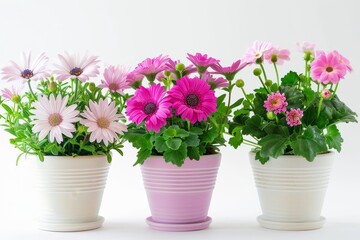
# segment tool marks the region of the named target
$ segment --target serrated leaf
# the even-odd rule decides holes
[[[262,157],[260,153],[260,151],[256,151],[255,160],[259,160],[262,165],[263,163],[263,165],[268,161],[269,161],[270,158],[268,157]]]
[[[327,127],[327,132],[325,136],[326,138],[326,142],[328,145],[330,149],[336,149],[339,153],[341,150],[341,145],[343,141],[343,140],[341,136],[340,132],[336,126],[337,125],[332,125]]]
[[[165,151],[168,148],[166,144],[166,140],[164,138],[160,137],[159,137],[155,139],[155,143],[154,145],[156,150],[161,153]]]
[[[179,128],[180,129],[176,129],[176,137],[183,138],[184,138],[190,135],[189,132],[183,129]]]
[[[187,152],[188,157],[192,160],[200,160],[199,148],[195,147],[188,147]]]
[[[150,140],[151,136],[150,134],[146,134],[144,135],[140,138],[138,138],[136,142],[140,149],[141,148],[152,149],[153,147],[153,145],[151,141]]]
[[[281,85],[284,86],[293,86],[297,84],[300,80],[300,79],[297,73],[292,71],[290,71],[290,72],[286,74],[282,79],[281,77]]]
[[[305,99],[304,104],[305,106],[309,106],[316,98],[316,94],[315,91],[314,91],[310,88],[305,88],[303,91]]]
[[[175,128],[173,127],[169,127],[168,130],[167,128],[163,134],[164,138],[166,139],[171,138],[176,136],[176,132],[177,132]]]
[[[166,143],[167,147],[173,150],[175,150],[179,149],[180,145],[182,144],[182,140],[178,138],[170,138],[166,140]]]
[[[232,132],[232,136],[229,140],[229,144],[236,149],[240,146],[243,141],[243,137],[240,130],[241,130],[241,127],[236,127]]]
[[[289,143],[289,137],[288,135],[278,134],[271,134],[262,138],[258,143],[261,147],[260,154],[262,158],[273,157],[273,158],[277,158],[281,155],[283,155]]]
[[[281,86],[280,88],[280,92],[285,94],[286,98],[286,102],[288,103],[287,109],[293,108],[303,108],[303,102],[304,96],[302,92],[296,89],[298,88],[294,87],[286,86]]]
[[[164,153],[164,158],[166,162],[170,162],[180,167],[184,162],[184,161],[187,156],[187,147],[185,143],[182,143],[178,149],[177,150],[167,149]]]
[[[295,156],[296,155],[302,156],[305,158],[309,161],[313,161],[316,155],[320,153],[325,152],[327,151],[326,138],[322,135],[320,130],[318,127],[314,126],[308,126],[306,130],[305,130],[303,134],[298,136],[297,139],[290,144],[294,151]]]
[[[254,111],[255,114],[260,116],[264,118],[266,117],[267,112],[264,106],[264,103],[268,96],[267,94],[263,93],[257,93],[256,92],[255,97],[253,104],[255,108]]]
[[[200,142],[200,140],[198,136],[199,135],[192,135],[194,134],[190,135],[185,139],[185,143],[186,143],[188,147],[198,147]]]
[[[262,129],[262,124],[263,126],[262,120],[263,120],[260,116],[256,115],[255,115],[250,118],[251,119],[246,120],[245,125],[242,130],[242,134],[245,135],[249,135],[254,136],[257,138],[261,138],[265,136],[266,134]]]
[[[202,138],[202,142],[206,143],[210,143],[211,144],[217,136],[218,134],[217,129],[214,127],[209,130],[203,133]]]
[[[137,154],[137,160],[135,164],[134,165],[134,166],[138,164],[143,164],[145,160],[151,156],[152,151],[149,149],[143,149],[143,148],[139,150]]]
[[[204,132],[203,131],[201,128],[196,127],[192,127],[191,126],[190,131],[191,134],[200,135]]]

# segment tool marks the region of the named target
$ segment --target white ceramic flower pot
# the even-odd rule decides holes
[[[39,161],[38,156],[28,156],[27,160],[32,167],[33,172],[36,197],[36,216],[39,229],[50,231],[81,231],[95,229],[101,227],[105,218],[97,216],[99,211],[110,165],[107,161],[106,156],[82,156],[78,157],[58,156],[46,156],[44,162]]]
[[[250,161],[252,166],[263,215],[258,217],[258,222],[265,228],[280,230],[308,230],[321,228],[325,222],[325,218],[321,216],[322,207],[329,180],[330,172],[334,161],[335,153],[331,152],[323,154],[317,156],[313,162],[307,162],[304,158],[297,156],[281,156],[276,159],[271,159],[264,165],[255,160],[255,154],[250,151]]]

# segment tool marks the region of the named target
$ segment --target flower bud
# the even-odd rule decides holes
[[[256,76],[260,76],[262,74],[262,70],[260,68],[256,68],[253,70],[253,74]]]
[[[304,60],[306,61],[310,61],[312,58],[312,53],[310,52],[305,52]]]
[[[276,116],[273,111],[269,111],[268,113],[267,111],[267,117],[269,120],[273,120],[277,117]]]
[[[48,87],[48,90],[51,92],[56,92],[57,90],[57,84],[53,81],[51,81],[47,83]]]
[[[21,101],[21,97],[17,94],[13,94],[10,99],[11,101],[15,103],[19,103]]]
[[[86,127],[82,125],[79,125],[77,131],[80,133],[82,133],[86,132]]]
[[[185,65],[183,63],[180,63],[176,64],[176,68],[175,66],[176,71],[183,72],[181,71],[185,70]]]
[[[238,88],[243,88],[245,84],[243,80],[240,79],[236,81],[235,84]]]
[[[273,92],[275,92],[279,90],[279,87],[277,83],[275,83],[270,86],[270,90]]]
[[[260,56],[260,58],[256,59],[256,63],[259,64],[260,64],[264,61],[263,60]]]
[[[268,87],[272,87],[270,86],[274,83],[270,80],[266,80],[265,83],[265,85]]]
[[[89,85],[89,90],[93,92],[96,90],[96,87],[95,83],[91,82]]]
[[[321,97],[325,99],[329,99],[331,97],[331,93],[330,90],[326,89],[324,89],[321,94]]]
[[[271,61],[272,63],[276,63],[277,61],[277,54],[276,56],[275,54],[271,56]]]
[[[163,72],[164,76],[168,78],[171,74],[171,72],[166,70]]]

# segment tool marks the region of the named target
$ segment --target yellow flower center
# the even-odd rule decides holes
[[[55,113],[51,114],[48,118],[48,123],[53,127],[57,126],[61,124],[63,120],[62,116],[58,113]]]

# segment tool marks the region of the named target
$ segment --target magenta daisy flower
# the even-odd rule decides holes
[[[286,108],[288,105],[287,101],[286,103],[286,98],[284,93],[282,94],[278,91],[275,93],[269,94],[267,100],[264,101],[264,106],[268,112],[271,111],[272,111],[276,114],[278,114],[282,112],[286,112]]]
[[[33,103],[35,109],[30,112],[35,116],[31,117],[34,119],[34,125],[32,129],[34,133],[39,133],[39,141],[43,140],[49,133],[49,141],[53,143],[56,138],[57,143],[61,143],[63,140],[62,134],[72,139],[73,135],[71,134],[76,130],[73,123],[80,121],[78,117],[79,111],[75,110],[77,105],[66,106],[68,101],[68,96],[63,97],[59,94],[56,99],[52,93],[49,99],[45,96],[39,97],[39,100]]]
[[[145,121],[146,129],[149,131],[154,130],[155,132],[159,132],[161,128],[166,125],[166,118],[171,116],[171,103],[169,98],[166,94],[164,87],[159,84],[154,84],[147,88],[141,86],[136,90],[135,95],[131,98],[127,100],[127,106],[126,113],[129,117],[130,120],[134,122],[138,125],[144,121]]]
[[[216,98],[213,90],[210,89],[210,85],[206,82],[196,77],[192,78],[185,76],[176,82],[176,85],[169,91],[169,95],[171,98],[173,108],[176,109],[176,114],[181,115],[182,119],[187,119],[193,124],[207,119],[209,115],[216,111]]]
[[[57,75],[57,79],[61,81],[71,78],[76,78],[83,82],[87,81],[91,77],[95,77],[99,74],[99,70],[100,66],[98,64],[100,61],[97,56],[88,56],[88,53],[81,58],[79,54],[65,52],[64,55],[58,54],[59,59],[62,65],[54,64],[58,69],[53,72]]]
[[[287,62],[288,61],[290,60],[290,51],[286,49],[281,49],[278,47],[274,47],[272,48],[264,54],[264,58],[270,63],[275,63],[278,65],[282,65],[286,59]]]
[[[307,42],[300,42],[302,43],[297,43],[297,46],[299,51],[304,53],[306,54],[310,54],[314,56],[315,54],[315,50],[316,44],[311,43]]]
[[[180,60],[174,61],[171,59],[170,58],[167,64],[166,65],[166,69],[164,70],[167,70],[173,73],[177,72],[176,71],[176,65],[180,63]],[[186,66],[184,70],[181,72],[182,76],[188,75],[192,73],[196,72],[197,68],[192,65],[188,65],[190,66]],[[174,75],[176,81],[177,79],[177,78],[175,74]]]
[[[240,60],[239,60],[235,62],[230,66],[226,67],[222,67],[220,63],[217,63],[211,66],[211,68],[215,71],[214,73],[223,75],[226,79],[231,80],[233,80],[236,74],[242,69],[249,64],[247,62],[243,62]]]
[[[137,89],[141,84],[144,77],[144,75],[140,74],[135,71],[133,71],[127,74],[127,81],[130,86],[135,89]]]
[[[131,86],[130,85],[127,79],[127,70],[125,67],[115,66],[110,66],[104,69],[104,80],[102,80],[102,82],[99,86],[99,88],[105,88],[109,89],[110,92],[116,92],[122,95],[124,95],[124,94],[123,90],[128,88]]]
[[[135,70],[138,74],[141,74],[145,76],[150,82],[154,81],[157,74],[162,71],[166,69],[166,63],[168,62],[169,58],[166,56],[159,55],[158,57],[152,58],[148,58],[143,61],[139,63]]]
[[[301,119],[303,116],[303,111],[300,109],[290,109],[290,111],[286,112],[286,120],[288,125],[292,127],[295,126],[300,125],[301,123]]]
[[[96,103],[90,100],[89,103],[89,107],[86,105],[85,110],[81,115],[84,119],[80,119],[80,123],[88,127],[88,132],[91,132],[90,138],[90,142],[96,141],[97,143],[104,142],[105,146],[108,146],[109,143],[113,143],[114,141],[119,139],[117,134],[122,134],[127,130],[127,126],[119,121],[124,115],[117,114],[118,107],[115,107],[115,103],[114,101],[109,104],[106,99],[100,99],[98,103]]]
[[[187,55],[188,55],[187,59],[188,59],[197,67],[198,71],[200,74],[204,73],[207,69],[209,67],[219,62],[220,61],[215,59],[211,57],[210,56],[209,58],[207,54],[202,55],[201,53],[197,53],[194,55],[192,55],[188,53]]]
[[[257,59],[262,58],[264,57],[262,56],[272,48],[272,44],[268,42],[265,42],[255,41],[252,46],[252,47],[247,50],[243,59],[244,62],[251,64],[255,63]]]
[[[201,79],[205,81],[210,84],[211,88],[212,89],[228,87],[229,85],[229,81],[222,77],[216,78],[215,78],[208,72],[204,72],[201,78]]]
[[[13,86],[9,89],[10,88],[6,88],[2,90],[1,89],[1,94],[5,99],[13,101],[14,103],[18,103],[21,100],[20,93],[22,89],[23,88],[15,88],[15,86]]]
[[[330,82],[334,84],[337,84],[345,75],[347,70],[346,65],[341,62],[340,62],[339,58],[337,54],[333,52],[331,52],[327,54],[324,53],[317,56],[316,56],[315,60],[311,63],[311,75],[313,80],[318,82],[319,83],[327,84]]]
[[[22,64],[18,64],[13,61],[10,61],[11,65],[7,66],[3,68],[1,74],[3,75],[2,79],[9,81],[19,80],[22,79],[24,83],[29,80],[33,80],[35,81],[43,79],[49,77],[50,75],[46,69],[46,65],[48,61],[48,57],[45,56],[45,53],[42,53],[34,59],[32,58],[31,51],[27,54],[23,52],[21,56],[22,60]]]

